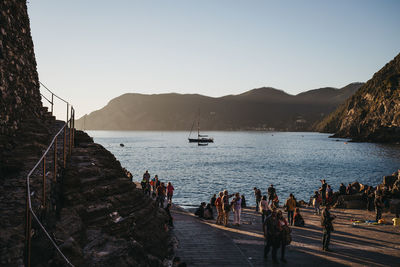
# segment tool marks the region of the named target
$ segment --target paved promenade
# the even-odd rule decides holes
[[[325,252],[321,250],[321,242],[322,234],[319,216],[313,215],[311,209],[303,208],[303,216],[306,222],[306,227],[293,227],[292,237],[294,241],[287,247],[286,254],[287,263],[280,266],[313,266],[317,265],[332,266],[400,266],[400,227],[395,228],[391,225],[365,225],[353,226],[350,219],[366,220],[374,218],[374,213],[360,210],[333,210],[333,214],[339,217],[335,221],[335,230],[332,234],[331,245],[332,252]],[[173,231],[179,242],[176,254],[190,266],[263,266],[272,265],[271,254],[266,262],[263,257],[263,237],[261,219],[261,215],[255,213],[254,209],[243,209],[242,214],[242,225],[225,227],[216,225],[213,220],[208,221],[199,219],[192,214],[175,206],[172,211],[175,227]],[[391,220],[393,215],[385,214],[386,219]],[[231,214],[230,224],[233,219]],[[280,250],[277,257],[280,258]]]

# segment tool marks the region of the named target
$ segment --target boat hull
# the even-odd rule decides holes
[[[189,139],[189,143],[213,143],[213,139],[211,138],[189,138],[188,141]]]

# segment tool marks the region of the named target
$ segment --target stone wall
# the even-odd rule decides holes
[[[19,128],[21,121],[27,113],[35,113],[40,114],[38,108],[42,106],[39,88],[38,74],[36,68],[36,64],[28,14],[26,0],[1,0],[0,3],[0,147],[7,137],[13,136]]]

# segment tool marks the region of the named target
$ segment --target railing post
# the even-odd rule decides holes
[[[64,128],[64,133],[63,148],[63,155],[64,169],[66,166],[66,138],[67,130],[65,125]]]
[[[42,199],[43,203],[43,207],[46,208],[46,157],[44,157],[43,160],[43,201]]]
[[[66,122],[68,125],[69,115],[69,103],[67,103],[67,115]]]
[[[54,140],[54,182],[58,181],[57,180],[57,136]]]
[[[31,263],[31,214],[29,206],[29,194],[27,189],[26,211],[26,254],[26,265],[29,267],[30,267]]]
[[[74,109],[73,122],[73,128],[72,126],[73,130],[73,134],[72,138],[74,138],[72,140],[73,144],[73,148],[75,144],[75,138],[74,140],[75,134],[75,111]]]
[[[54,95],[52,92],[51,105],[51,115],[53,115],[53,111],[54,99]]]

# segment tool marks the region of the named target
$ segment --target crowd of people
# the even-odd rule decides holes
[[[168,226],[173,227],[173,218],[171,215],[170,211],[172,203],[172,199],[174,191],[175,190],[171,182],[168,182],[167,185],[159,180],[158,175],[156,175],[151,179],[150,173],[146,170],[143,176],[141,183],[141,187],[144,194],[152,197],[155,201],[156,206],[165,209],[168,216]],[[165,206],[165,199],[167,199],[167,202]]]
[[[263,195],[261,189],[254,187],[255,209],[256,213],[260,214],[265,240],[264,253],[264,257],[268,258],[269,251],[272,250],[272,262],[278,262],[277,255],[278,250],[280,249],[280,258],[281,262],[286,262],[285,255],[285,247],[291,243],[291,226],[296,226],[301,227],[305,226],[305,220],[301,214],[299,205],[293,193],[290,193],[282,207],[287,214],[287,219],[283,216],[283,212],[279,209],[279,199],[275,187],[271,184]],[[203,219],[210,220],[214,220],[216,215],[216,224],[221,225],[228,226],[230,214],[233,213],[233,226],[241,226],[241,215],[242,209],[246,207],[246,198],[238,192],[229,195],[228,190],[224,190],[212,196],[209,203],[202,202],[196,210],[194,214]],[[313,196],[310,201],[314,209],[314,214],[320,216],[323,235],[322,240],[322,249],[325,251],[331,251],[329,248],[331,233],[334,229],[333,222],[336,217],[331,214],[330,210],[332,205],[340,195],[351,195],[361,191],[356,189],[351,183],[347,187],[342,183],[339,188],[338,192],[334,193],[331,186],[327,183],[325,179],[322,179],[320,188],[315,191]],[[169,225],[172,226],[172,217],[170,213],[174,188],[169,181],[166,185],[159,180],[157,174],[150,180],[150,175],[147,170],[143,175],[142,186],[143,193],[155,198],[157,206],[164,207],[165,198],[167,198],[167,205],[165,209],[170,219]],[[384,199],[385,195],[381,188],[374,188],[366,185],[362,192],[363,197],[366,201],[368,210],[375,208],[377,222],[382,216],[382,211],[386,204]],[[398,213],[393,220],[394,225],[400,225]]]

